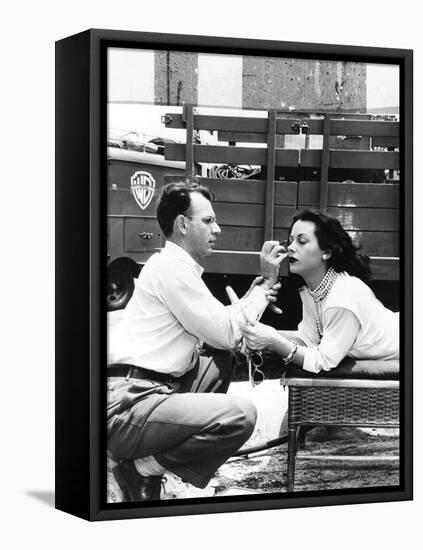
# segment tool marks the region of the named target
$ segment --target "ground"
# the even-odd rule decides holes
[[[399,484],[399,470],[397,461],[381,462],[365,461],[361,462],[328,460],[324,462],[311,458],[296,460],[295,491],[315,491],[366,487],[395,486]],[[286,493],[287,451],[287,443],[275,447],[240,457],[233,457],[220,467],[211,483],[215,488],[215,496],[228,496],[255,493]],[[307,434],[305,449],[301,452],[307,455],[311,454],[360,456],[385,455],[392,456],[398,453],[399,441],[398,430],[365,430],[353,428],[332,428],[316,427]],[[248,383],[238,382],[231,385],[230,392],[246,395],[254,402],[258,410],[258,418],[256,428],[252,436],[243,449],[256,447],[283,434],[286,429],[282,420],[287,407],[287,394],[277,380],[269,380],[253,390]],[[108,457],[108,502],[121,502],[122,496],[111,472],[113,461]]]
[[[313,491],[390,486],[399,485],[399,471],[397,462],[375,463],[370,461],[358,464],[354,462],[337,462],[333,461],[323,462],[312,459],[308,460],[296,460],[295,491]],[[228,496],[255,493],[286,493],[286,444],[244,457],[231,458],[219,469],[211,483],[215,488],[215,496]],[[330,455],[342,454],[368,456],[382,454],[391,456],[398,453],[398,438],[395,432],[388,435],[373,435],[357,429],[335,429],[316,428],[307,435],[305,454],[316,453]],[[121,494],[109,470],[108,489],[109,502],[121,502]]]
[[[333,461],[322,462],[315,459],[304,460],[296,460],[295,491],[314,491],[363,487],[394,486],[399,484],[398,462],[377,463],[367,462],[362,463]],[[216,493],[235,494],[237,489],[250,490],[267,493],[286,493],[286,474],[287,444],[260,453],[241,458],[232,458],[219,469],[213,482],[216,486]],[[317,453],[327,455],[363,455],[368,456],[381,454],[392,455],[398,453],[398,439],[396,434],[386,435],[371,435],[357,429],[335,429],[315,428],[307,437],[304,454]]]

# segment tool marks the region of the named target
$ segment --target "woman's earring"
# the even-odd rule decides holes
[[[323,260],[327,260],[328,258],[327,254],[323,254],[322,258]]]

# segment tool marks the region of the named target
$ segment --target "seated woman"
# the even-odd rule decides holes
[[[367,285],[370,275],[366,262],[358,253],[350,237],[337,220],[316,211],[305,210],[294,216],[285,259],[289,261],[289,270],[292,275],[299,276],[303,315],[297,331],[278,331],[272,327],[248,320],[243,329],[244,340],[250,349],[259,350],[266,348],[280,354],[285,364],[293,363],[312,373],[329,370],[337,366],[343,358],[391,360],[399,358],[399,315],[384,307]]]

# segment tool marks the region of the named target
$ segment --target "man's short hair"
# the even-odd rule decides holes
[[[201,193],[205,198],[211,202],[214,197],[211,191],[206,187],[200,184],[194,180],[186,179],[187,180],[171,182],[163,186],[159,195],[157,203],[157,218],[161,229],[166,237],[172,236],[174,222],[177,216],[181,214],[186,215],[191,205],[191,201],[190,194],[194,192]]]

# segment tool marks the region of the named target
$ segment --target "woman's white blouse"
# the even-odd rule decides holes
[[[307,371],[317,373],[323,370],[327,371],[337,366],[346,355],[358,359],[371,359],[390,360],[399,358],[399,315],[384,307],[368,286],[359,279],[351,276],[346,273],[340,273],[327,296],[317,305],[323,335],[320,339],[316,319],[316,306],[312,297],[306,287],[300,290],[303,307],[303,319],[298,328],[298,337],[306,344],[303,367]]]

